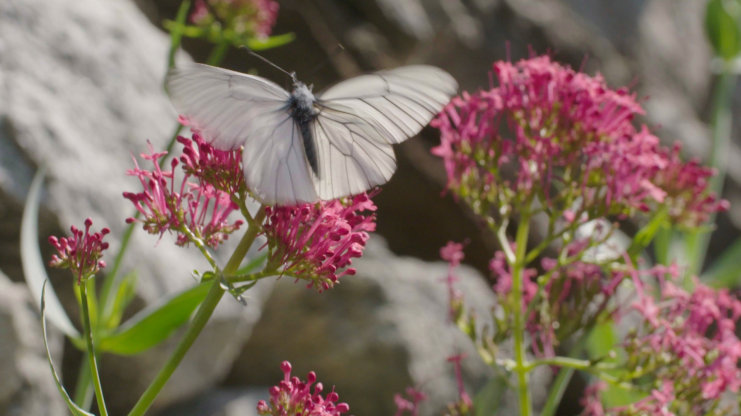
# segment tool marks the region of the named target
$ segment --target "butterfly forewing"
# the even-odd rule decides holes
[[[450,75],[438,68],[424,65],[416,65],[355,77],[331,87],[318,96],[318,105],[341,105],[361,118],[377,125],[385,134],[375,138],[388,143],[399,143],[415,135],[446,105],[457,90],[457,82]]]
[[[191,126],[198,130],[217,148],[226,150],[238,148],[249,134],[251,129],[258,127],[253,120],[261,114],[283,108],[290,95],[278,85],[266,79],[206,65],[198,64],[180,69],[171,69],[167,79],[167,88],[171,99],[178,113],[186,117]]]

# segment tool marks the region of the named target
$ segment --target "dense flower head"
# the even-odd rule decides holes
[[[677,414],[704,414],[715,409],[723,393],[727,391],[737,393],[741,385],[741,371],[738,367],[741,359],[741,341],[737,335],[736,323],[741,317],[741,302],[725,290],[714,290],[695,279],[693,291],[685,290],[675,282],[679,273],[677,267],[656,267],[642,273],[654,275],[658,281],[656,298],[635,272],[633,279],[637,292],[637,299],[633,305],[642,321],[638,328],[626,338],[624,346],[630,358],[627,364],[629,369],[639,368],[651,375],[650,382],[654,391],[663,389],[664,384],[668,382],[673,386],[670,408]]]
[[[192,128],[192,140],[182,136],[177,137],[177,141],[183,145],[183,150],[179,159],[182,164],[182,168],[185,173],[211,185],[218,190],[230,195],[235,195],[244,192],[244,176],[241,164],[241,149],[224,151],[215,148],[210,144],[206,142],[198,131]]]
[[[103,228],[100,232],[91,232],[92,220],[88,218],[84,223],[85,227],[84,231],[79,229],[74,226],[70,227],[71,235],[67,237],[61,237],[49,236],[49,242],[58,252],[51,257],[50,266],[60,268],[69,268],[77,278],[77,283],[81,284],[83,280],[94,275],[101,269],[105,267],[105,262],[101,260],[102,252],[108,248],[109,244],[102,239],[111,231],[107,228]]]
[[[222,24],[224,29],[228,29],[241,36],[254,37],[264,37],[269,36],[276,21],[279,8],[279,3],[273,0],[196,0],[193,11],[190,18],[193,23],[199,26],[208,26],[218,23]]]
[[[216,247],[242,225],[241,219],[230,223],[228,216],[239,208],[228,192],[218,189],[203,179],[206,174],[203,170],[194,170],[194,166],[200,167],[214,168],[214,166],[199,165],[191,152],[195,149],[186,141],[180,141],[187,146],[183,156],[185,173],[181,176],[176,173],[176,167],[181,164],[178,159],[171,160],[169,170],[160,169],[159,159],[165,156],[167,152],[154,152],[149,143],[150,154],[141,154],[142,158],[152,163],[152,170],[141,169],[134,157],[135,168],[126,172],[129,175],[138,177],[143,189],[140,193],[124,192],[123,196],[134,204],[138,212],[142,215],[142,219],[128,218],[127,222],[141,222],[146,232],[162,235],[166,231],[177,232],[177,244],[183,246],[196,239],[211,247]],[[210,145],[200,143],[201,147]],[[228,171],[232,167],[224,167]],[[202,173],[201,177],[195,176]]]
[[[266,207],[266,221],[263,229],[271,251],[270,263],[283,266],[282,273],[299,279],[308,280],[307,287],[313,287],[320,291],[333,287],[342,276],[356,273],[350,266],[353,258],[360,257],[371,232],[375,230],[375,205],[368,194],[365,193],[343,199],[293,206],[276,206]]]
[[[473,94],[466,93],[454,99],[432,123],[441,130],[441,144],[431,151],[442,158],[448,175],[448,187],[482,213],[491,208],[517,210],[517,204],[526,203],[537,196],[547,209],[571,210],[575,204],[593,218],[606,215],[626,215],[636,211],[647,211],[664,202],[667,195],[672,194],[673,217],[695,226],[697,220],[723,208],[723,204],[707,192],[706,178],[712,172],[698,168],[696,163],[683,164],[674,153],[661,147],[658,139],[646,127],[636,128],[632,121],[644,111],[633,94],[624,89],[611,90],[600,75],[592,77],[555,63],[546,55],[513,63],[500,60],[492,65],[500,86]],[[682,185],[690,187],[691,191],[679,192],[670,178],[682,178]],[[706,201],[700,204],[694,201],[699,197]]]
[[[326,397],[322,397],[323,386],[321,382],[315,384],[313,393],[311,388],[317,380],[315,372],[309,373],[305,382],[296,377],[291,377],[292,366],[287,360],[280,365],[285,378],[276,386],[269,389],[270,397],[269,403],[264,400],[259,401],[257,407],[258,414],[264,416],[337,416],[350,411],[347,403],[338,403],[339,396],[333,389]]]

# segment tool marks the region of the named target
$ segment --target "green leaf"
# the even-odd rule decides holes
[[[291,42],[295,39],[295,34],[291,33],[287,33],[279,35],[273,36],[265,38],[250,38],[246,43],[247,47],[254,51],[260,51],[274,48],[285,45]]]
[[[120,323],[126,308],[134,298],[137,278],[136,272],[132,271],[122,278],[117,291],[113,300],[111,311],[106,323],[105,329],[112,329],[117,327]]]
[[[100,350],[125,355],[133,355],[152,347],[166,339],[177,329],[188,321],[189,317],[206,296],[210,286],[208,283],[203,283],[143,310],[127,321],[115,332],[111,334],[101,334],[101,339],[99,345]]]
[[[251,259],[242,267],[234,274],[239,275],[250,273],[260,267],[265,265],[268,255],[267,251]]]
[[[589,357],[594,360],[601,359],[607,356],[619,342],[619,338],[616,331],[612,320],[598,323],[592,330],[586,340],[586,349]]]
[[[40,251],[37,243],[38,229],[37,225],[42,183],[45,171],[42,167],[36,174],[30,187],[24,209],[21,227],[20,243],[22,267],[25,279],[33,298],[41,308],[41,300],[44,284],[48,279]],[[46,305],[50,322],[58,329],[71,338],[80,340],[80,334],[69,319],[52,287],[47,290],[51,294]]]
[[[93,414],[86,411],[73,402],[61,383],[58,375],[55,369],[49,349],[47,336],[46,323],[46,306],[45,299],[46,285],[47,281],[45,280],[41,286],[41,291],[39,299],[39,304],[41,315],[41,320],[43,340],[50,368],[55,382],[60,394],[65,401],[71,413],[76,416],[94,416]]]
[[[741,3],[737,0],[710,0],[707,4],[705,18],[705,30],[707,35],[716,55],[725,60],[729,61],[736,57],[741,51],[741,30],[739,26],[739,17],[741,14]]]
[[[664,207],[656,213],[652,219],[642,228],[638,231],[632,240],[630,247],[628,247],[627,252],[634,263],[639,256],[651,242],[659,230],[666,227],[669,227],[668,209]]]
[[[474,414],[477,416],[487,416],[495,414],[500,407],[502,399],[508,388],[507,379],[501,374],[497,374],[489,380],[487,384],[476,393],[473,399],[474,405]]]
[[[738,238],[730,247],[726,248],[716,260],[712,264],[707,272],[703,275],[703,279],[713,286],[717,287],[734,288],[741,286],[741,238]]]

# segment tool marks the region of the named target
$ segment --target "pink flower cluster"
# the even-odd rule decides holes
[[[364,193],[350,198],[295,206],[274,206],[265,208],[267,216],[263,229],[272,253],[270,263],[283,266],[283,273],[309,282],[307,287],[313,287],[320,291],[333,287],[342,276],[355,273],[355,269],[348,267],[354,258],[361,256],[370,232],[375,231],[375,205],[368,194]]]
[[[536,196],[549,209],[568,210],[578,201],[582,210],[597,216],[629,214],[636,210],[646,211],[662,203],[671,204],[673,218],[693,226],[709,213],[724,209],[725,205],[707,192],[706,183],[712,171],[698,168],[696,163],[684,164],[670,151],[660,146],[659,140],[644,127],[636,129],[631,121],[643,112],[634,95],[623,89],[609,89],[600,75],[592,77],[552,62],[548,56],[540,56],[515,63],[499,61],[492,66],[500,84],[490,90],[456,97],[432,123],[441,130],[441,144],[431,151],[442,158],[448,175],[448,187],[471,202],[480,201],[496,208],[526,203]],[[678,193],[676,178],[682,178],[683,191]]]
[[[193,24],[200,26],[209,26],[217,22],[225,26],[221,29],[232,29],[237,35],[252,37],[265,37],[269,36],[276,21],[279,8],[279,3],[273,0],[196,0],[190,19]]]
[[[242,225],[241,219],[230,223],[228,216],[240,207],[233,202],[229,193],[216,188],[202,177],[194,176],[202,173],[209,174],[216,172],[231,172],[235,167],[227,164],[221,168],[206,171],[197,169],[204,154],[214,155],[219,153],[213,149],[207,150],[210,145],[200,142],[199,146],[200,152],[196,152],[187,140],[182,139],[186,149],[182,157],[185,173],[181,179],[176,173],[176,168],[180,163],[177,158],[171,161],[169,170],[165,171],[160,168],[159,159],[165,156],[166,152],[154,152],[150,143],[150,154],[141,154],[142,158],[151,162],[153,166],[152,170],[141,169],[134,157],[135,169],[129,170],[126,174],[138,177],[143,189],[140,193],[124,192],[123,196],[131,201],[143,218],[138,220],[134,218],[127,218],[128,223],[139,221],[148,233],[161,235],[167,231],[177,232],[177,245],[185,246],[195,238],[212,247],[216,247]],[[232,163],[232,159],[222,159],[226,163]],[[191,177],[197,178],[197,182],[189,181]]]
[[[217,149],[203,139],[200,133],[192,129],[192,140],[179,136],[176,140],[183,145],[183,151],[179,159],[182,164],[182,168],[185,173],[213,186],[218,190],[230,195],[236,195],[244,192],[245,183],[241,163],[242,158],[240,149],[226,151]]]
[[[270,396],[270,404],[263,400],[259,401],[257,407],[258,414],[264,416],[338,416],[349,411],[349,405],[345,403],[337,403],[339,396],[333,389],[326,398],[322,397],[323,386],[321,382],[316,384],[312,394],[311,387],[317,380],[315,372],[310,372],[307,376],[307,382],[302,381],[297,377],[291,377],[291,365],[287,360],[280,365],[285,377],[280,383],[269,390]]]
[[[50,263],[51,267],[70,269],[77,278],[77,283],[81,284],[83,280],[95,274],[107,264],[101,259],[103,251],[109,247],[108,243],[103,241],[103,238],[111,231],[107,228],[103,228],[100,232],[91,232],[92,220],[89,218],[84,221],[85,228],[84,232],[74,226],[70,226],[71,236],[67,237],[61,237],[49,236],[49,242],[58,252],[52,256]]]
[[[629,364],[631,368],[640,368],[648,372],[660,387],[669,381],[674,387],[672,399],[676,401],[672,406],[680,414],[704,414],[715,406],[725,391],[738,392],[741,385],[741,371],[738,367],[741,359],[741,341],[738,337],[736,323],[741,317],[741,302],[724,290],[714,290],[695,279],[693,291],[687,291],[673,282],[678,273],[676,267],[656,267],[650,271],[659,281],[656,300],[635,273],[633,277],[638,297],[633,306],[643,320],[639,330],[629,335],[625,342],[625,348],[629,357],[635,357]],[[681,400],[689,400],[689,404],[683,404]]]

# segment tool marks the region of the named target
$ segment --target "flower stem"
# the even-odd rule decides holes
[[[725,63],[713,91],[711,120],[712,144],[708,162],[709,166],[715,169],[717,173],[709,179],[710,191],[720,195],[722,191],[728,164],[728,157],[731,137],[732,119],[731,104],[736,80],[729,63]],[[710,231],[697,231],[689,235],[686,239],[690,263],[687,276],[698,275],[702,269],[710,238]],[[715,225],[715,213],[711,213],[705,225]]]
[[[529,364],[526,359],[525,330],[525,321],[523,300],[524,274],[525,261],[527,252],[527,245],[529,229],[529,214],[523,214],[520,219],[517,229],[514,261],[511,265],[512,269],[512,288],[514,299],[514,339],[515,371],[517,376],[518,392],[521,416],[530,416],[532,413],[532,406],[528,380]]]
[[[87,347],[87,353],[88,363],[93,384],[96,399],[99,411],[101,416],[107,416],[108,414],[101,385],[93,341],[87,293],[87,286],[84,281],[80,286],[80,297],[81,301],[83,325],[84,335]]]
[[[205,326],[225,292],[221,285],[221,279],[213,279],[211,287],[206,297],[199,307],[184,336],[169,359],[129,413],[128,416],[141,416],[146,412],[169,379]],[[233,274],[238,268],[247,252],[254,242],[261,227],[254,226],[249,228],[242,238],[223,271],[225,275]],[[265,213],[262,208],[256,217],[262,219]]]

